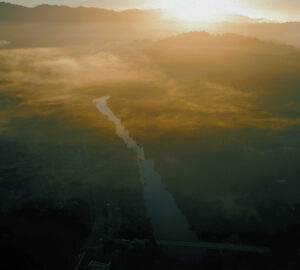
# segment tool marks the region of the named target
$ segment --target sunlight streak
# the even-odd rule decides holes
[[[231,14],[236,13],[234,14],[244,13],[240,7],[235,0],[213,0],[209,1],[197,0],[188,0],[184,1],[178,0],[161,0],[161,7],[171,12],[175,16],[182,19],[192,21],[210,21],[217,20],[220,15],[225,14]]]

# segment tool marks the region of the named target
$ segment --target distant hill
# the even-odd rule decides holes
[[[41,5],[31,8],[4,2],[0,2],[0,21],[122,21],[139,21],[160,20],[164,19],[175,20],[167,11],[162,9],[154,10],[144,10],[132,9],[119,12],[112,10],[96,8],[79,7],[75,8],[66,6],[48,5]],[[221,14],[216,21],[225,21],[239,23],[259,23],[267,21],[264,19],[259,19],[251,18],[247,16],[238,14]]]
[[[255,37],[260,39],[277,41],[286,44],[292,45],[296,47],[300,48],[300,22],[289,22],[281,23],[269,22],[251,23],[247,22],[243,23],[235,23],[228,21],[224,22],[208,23],[205,25],[201,25],[200,29],[206,31],[217,34],[232,33],[249,36],[250,37]]]
[[[251,17],[240,14],[222,14],[221,16],[220,14],[218,21],[223,21],[235,23],[262,23],[271,22],[270,20],[262,18],[251,18]]]
[[[79,7],[75,8],[65,6],[47,5],[40,5],[36,7],[32,8],[12,4],[4,2],[0,2],[0,21],[53,21],[57,22],[60,21],[64,22],[69,21],[98,21],[96,22],[105,21],[111,21],[120,22],[124,21],[128,22],[141,21],[145,21],[161,19],[164,12],[161,10],[140,10],[134,9],[118,12],[113,10],[94,8]]]
[[[164,49],[170,53],[175,51],[176,56],[182,51],[184,52],[183,57],[192,56],[192,60],[197,55],[202,55],[202,51],[213,52],[212,56],[218,52],[223,56],[226,51],[232,56],[240,53],[244,55],[251,53],[252,57],[259,55],[262,53],[271,54],[287,54],[296,53],[299,58],[299,50],[292,46],[270,41],[263,40],[256,38],[243,36],[241,35],[229,33],[218,35],[214,35],[204,31],[194,31],[192,32],[184,33],[166,38],[156,42],[160,51]],[[208,53],[204,53],[203,56],[206,57]]]
[[[111,40],[160,39],[172,35],[197,30],[201,30],[216,34],[231,33],[267,40],[271,40],[291,45],[300,48],[300,22],[289,22],[285,23],[271,22],[264,19],[256,18],[251,18],[243,15],[235,14],[225,14],[220,16],[216,22],[195,22],[188,24],[183,23],[178,20],[174,20],[165,10],[142,10],[134,9],[118,12],[113,10],[94,8],[79,7],[75,8],[65,6],[49,5],[42,5],[32,8],[12,4],[3,2],[0,2],[0,20],[1,24],[0,31],[1,40],[7,40],[14,46],[45,46],[63,44],[69,43],[74,44],[85,42],[90,42],[99,44],[103,44],[103,40]],[[111,23],[109,27],[102,22],[107,22]],[[59,27],[53,23],[54,22],[59,23]],[[61,22],[69,22],[65,24],[61,24]],[[39,22],[43,22],[42,26]]]

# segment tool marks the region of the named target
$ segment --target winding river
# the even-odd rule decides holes
[[[197,241],[198,239],[196,234],[190,230],[189,224],[186,218],[180,210],[171,194],[167,191],[165,189],[162,183],[161,177],[154,167],[154,161],[146,158],[143,148],[137,144],[135,140],[130,135],[123,125],[121,120],[114,114],[107,104],[110,97],[108,96],[104,96],[93,101],[96,105],[98,110],[110,120],[114,123],[116,130],[116,134],[124,141],[128,148],[135,152],[138,160],[140,176],[143,186],[144,198],[148,217],[151,222],[153,231],[155,238],[159,240],[182,241]]]

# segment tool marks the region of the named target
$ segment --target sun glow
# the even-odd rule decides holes
[[[225,14],[242,13],[241,8],[237,5],[236,0],[177,0],[161,0],[160,6],[167,10],[177,17],[185,20],[194,21],[209,21],[218,19],[219,16]]]

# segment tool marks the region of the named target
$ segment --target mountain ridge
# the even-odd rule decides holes
[[[119,11],[111,9],[92,7],[86,7],[80,6],[76,7],[72,7],[64,5],[54,5],[44,4],[33,7],[27,7],[6,2],[0,2],[0,21],[143,21],[180,20],[172,15],[166,10],[162,9],[131,9]],[[268,22],[269,20],[261,18],[254,18],[241,14],[220,14],[220,18],[216,21],[224,21],[240,23],[257,23]]]
[[[132,9],[121,11],[117,11],[110,9],[106,9],[90,7],[75,7],[75,8],[63,5],[49,5],[45,4],[34,7],[27,7],[4,2],[0,2],[0,21],[129,21],[152,20],[158,20],[163,14],[162,10],[142,10]]]

